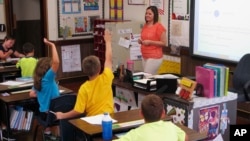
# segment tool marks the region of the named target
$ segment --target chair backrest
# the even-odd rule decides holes
[[[57,111],[63,112],[67,112],[73,109],[75,104],[76,98],[76,94],[64,94],[66,95],[62,95],[51,100],[50,105],[50,106],[49,110],[53,112],[59,112]],[[56,116],[53,113],[49,112],[47,118],[46,123],[47,121],[48,126],[53,125],[54,125],[56,120]]]
[[[233,82],[233,88],[238,91],[243,91],[243,88],[245,84],[249,79],[250,81],[250,55],[249,53],[244,55],[243,55],[241,59],[239,61],[233,73],[233,79],[232,84]]]

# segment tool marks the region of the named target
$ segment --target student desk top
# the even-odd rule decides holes
[[[0,81],[4,81],[8,78],[19,77],[21,76],[21,70],[17,68],[16,67],[15,65],[7,66],[1,66],[0,64]]]
[[[7,73],[12,72],[17,72],[21,70],[15,67],[17,66],[13,65],[15,66],[4,66],[6,67],[0,66],[0,73],[6,73],[9,72]]]
[[[102,131],[102,129],[101,125],[96,125],[90,124],[85,121],[81,119],[73,119],[68,121],[70,122],[70,123],[85,133],[91,136],[94,141],[102,141],[101,135]],[[144,119],[140,116],[138,108],[137,110],[132,110],[121,112],[114,113],[110,115],[112,118],[118,121],[117,123],[124,123],[137,120]],[[184,130],[189,136],[189,140],[198,140],[205,139],[207,136],[204,134],[199,133],[196,131],[186,127],[182,125],[176,125],[178,126]],[[133,125],[135,126],[121,127],[120,127],[113,129],[114,134],[120,132],[128,131],[129,130],[137,127],[140,125]],[[172,117],[168,116],[166,116],[163,120],[169,121],[172,120]],[[114,138],[116,138],[115,136]]]
[[[0,95],[0,100],[4,102],[5,103],[11,103],[15,102],[28,100],[32,99],[36,99],[35,98],[31,98],[29,95],[29,92],[24,89],[23,90],[25,91],[19,91],[19,92],[14,94],[11,92],[10,91],[10,96],[4,96]],[[60,86],[59,85],[59,89],[62,90],[61,94],[65,94],[72,93],[73,91],[67,88]],[[1,84],[0,86],[1,88]]]
[[[10,111],[9,106],[13,104],[28,103],[33,103],[33,102],[37,103],[36,98],[33,98],[29,96],[29,91],[25,91],[28,90],[23,89],[24,91],[19,91],[19,92],[14,94],[10,92],[9,91],[10,95],[8,96],[2,96],[4,95],[0,94],[0,104],[1,110],[5,110],[3,111],[5,112],[1,113],[1,117],[3,121],[6,125],[8,133],[7,131],[8,136],[12,135],[11,134],[10,123]],[[59,85],[59,89],[62,91],[59,93],[64,94],[68,94],[73,92],[73,91],[67,88],[60,86]]]
[[[23,84],[19,86],[12,86],[4,85],[0,84],[0,93],[9,92],[18,91],[28,89],[29,89],[34,85],[31,83],[26,83],[24,84]]]

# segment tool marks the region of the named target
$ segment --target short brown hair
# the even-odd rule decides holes
[[[34,45],[31,43],[28,42],[24,44],[23,47],[23,52],[26,56],[29,52],[30,53],[34,51]]]
[[[101,67],[100,61],[99,58],[93,55],[89,56],[83,59],[82,63],[82,67],[83,71],[87,76],[91,77],[95,75],[100,73]]]
[[[143,99],[142,104],[141,102],[141,107],[142,113],[146,122],[153,122],[157,121],[161,119],[161,116],[164,109],[164,105],[162,99],[158,96],[154,94],[148,94],[150,95],[146,95]]]

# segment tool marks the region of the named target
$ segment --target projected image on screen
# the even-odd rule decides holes
[[[250,7],[249,9],[250,1],[248,0],[195,0],[191,0],[190,30],[190,46],[192,49],[192,55],[197,56],[212,58],[217,59],[234,62],[238,62],[241,57],[245,54],[250,52]]]

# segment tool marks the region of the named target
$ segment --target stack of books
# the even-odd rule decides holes
[[[24,131],[28,131],[30,130],[33,117],[33,112],[31,111],[26,111],[22,108],[24,107],[18,106],[14,106],[16,107],[11,110],[10,123],[10,128],[13,130]]]
[[[217,97],[226,96],[228,92],[229,71],[229,69],[227,66],[220,64],[207,63],[202,66],[196,66],[195,71],[196,81],[197,83],[202,85],[203,87],[203,96],[208,98]]]

